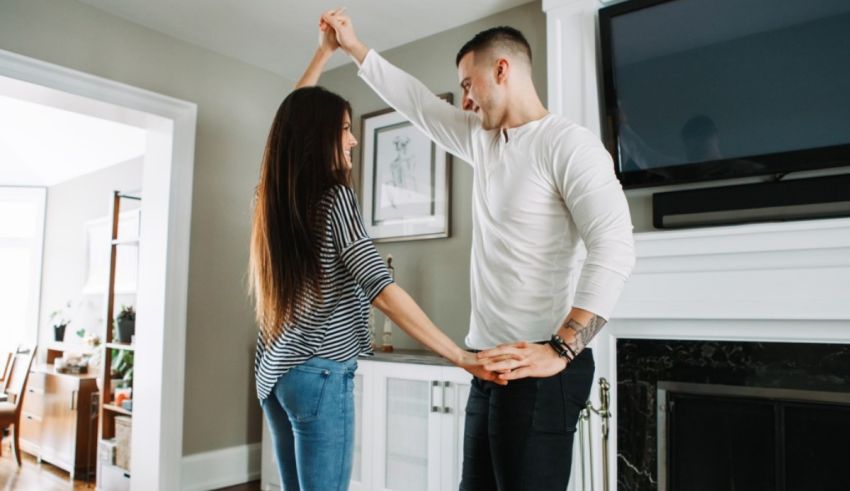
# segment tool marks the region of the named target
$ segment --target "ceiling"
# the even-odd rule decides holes
[[[321,12],[340,6],[340,0],[252,0],[241,2],[229,0],[78,0],[83,3],[171,36],[278,74],[293,81],[298,79],[311,57],[318,38],[318,20]],[[145,148],[145,132],[135,127],[57,108],[49,102],[51,97],[17,98],[22,82],[0,77],[0,185],[49,186],[143,155]],[[533,0],[386,0],[349,0],[344,4],[356,27],[359,38],[372,48],[383,51],[528,3]],[[348,63],[350,59],[339,52],[329,61],[328,69]]]
[[[298,79],[309,61],[318,40],[318,21],[322,12],[344,5],[356,28],[359,38],[370,47],[382,51],[414,41],[532,1],[528,0],[349,0],[345,2],[338,0],[244,0],[78,0],[84,3],[136,23],[210,50],[268,70],[294,81]],[[349,62],[349,58],[339,52],[328,63],[327,70]]]
[[[26,83],[0,76],[0,185],[17,186],[50,186],[144,155],[146,145],[146,132],[136,127],[56,108],[45,97],[44,104],[13,96],[13,87]]]

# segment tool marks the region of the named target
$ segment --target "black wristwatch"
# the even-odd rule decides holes
[[[560,357],[567,359],[568,363],[575,359],[577,355],[573,349],[559,336],[557,334],[553,334],[548,343],[555,351],[558,355]]]

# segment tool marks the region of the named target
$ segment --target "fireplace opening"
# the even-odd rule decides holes
[[[693,383],[657,381],[657,420],[658,490],[776,490],[780,491],[813,490],[850,490],[850,394],[845,393]]]

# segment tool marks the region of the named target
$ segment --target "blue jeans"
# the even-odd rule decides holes
[[[356,358],[343,362],[314,357],[290,370],[279,378],[272,392],[263,402],[262,407],[269,426],[276,458],[284,490],[325,491],[348,490],[353,459],[354,416],[353,381],[357,365]]]

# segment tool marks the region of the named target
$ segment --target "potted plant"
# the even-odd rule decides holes
[[[111,376],[114,389],[125,388],[131,388],[133,383],[134,363],[134,354],[131,350],[112,349]]]
[[[130,343],[135,332],[135,311],[133,306],[122,305],[119,313],[115,321],[115,341],[122,343]]]
[[[86,351],[85,355],[89,365],[95,367],[99,367],[101,358],[99,347],[101,343],[101,339],[98,335],[88,332],[85,328],[81,328],[76,331],[76,334],[86,346]]]
[[[54,330],[54,341],[60,342],[64,340],[65,333],[67,326],[72,322],[68,318],[65,309],[71,307],[70,300],[64,308],[53,311],[49,318]]]

